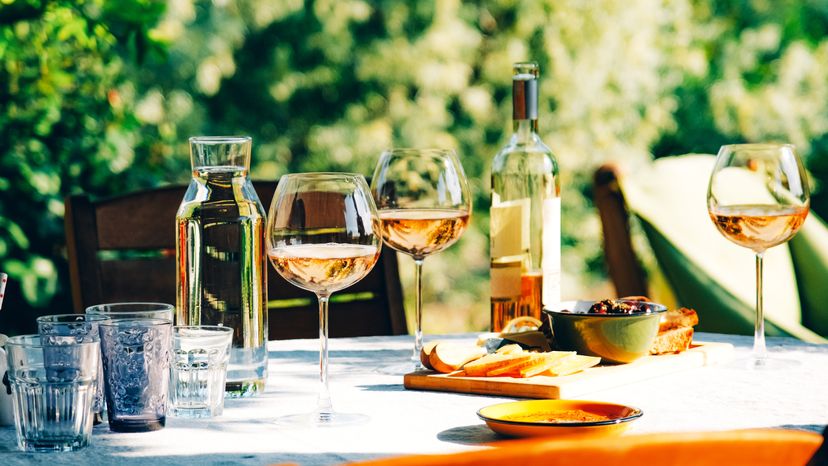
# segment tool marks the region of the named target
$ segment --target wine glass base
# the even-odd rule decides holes
[[[307,413],[287,415],[276,418],[274,422],[277,426],[284,427],[336,427],[363,424],[368,422],[370,418],[366,415],[355,413],[327,412],[328,413],[313,412]]]
[[[763,357],[749,356],[750,357],[737,359],[731,362],[728,366],[735,369],[740,369],[756,371],[776,371],[795,368],[801,365],[801,361],[774,356],[765,356]]]
[[[768,370],[781,370],[796,367],[801,365],[801,362],[796,360],[773,356],[767,356],[760,358],[752,357],[747,360],[747,367],[752,370],[757,370],[761,371]]]
[[[374,372],[387,375],[403,375],[417,371],[425,370],[420,361],[416,361],[410,361],[404,362],[376,368]]]

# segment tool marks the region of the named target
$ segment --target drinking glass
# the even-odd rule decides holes
[[[230,327],[205,325],[203,326],[177,326],[173,328],[173,360],[171,364],[171,382],[170,397],[171,413],[180,417],[196,418],[217,416],[223,413],[225,385],[234,329]]]
[[[172,322],[175,310],[175,306],[166,303],[144,302],[123,302],[121,303],[115,303],[101,304],[87,307],[85,311],[88,314],[98,314],[106,316],[112,319],[164,319]]]
[[[106,404],[110,430],[117,432],[142,432],[158,430],[164,427],[166,420],[167,403],[170,374],[171,333],[172,323],[167,319],[114,319],[99,322],[100,342],[104,371]]]
[[[420,352],[423,344],[422,325],[422,265],[426,256],[439,252],[456,242],[467,227],[471,211],[471,199],[468,183],[461,165],[453,150],[435,149],[390,149],[381,155],[373,176],[371,187],[381,223],[383,241],[390,247],[411,256],[415,264],[415,333],[412,363],[401,367],[388,368],[382,372],[399,373],[423,369],[420,359]]]
[[[721,146],[710,179],[707,196],[708,211],[713,222],[724,237],[738,245],[753,250],[756,260],[756,310],[753,352],[748,362],[750,367],[759,369],[783,367],[796,363],[768,357],[764,332],[762,266],[764,253],[767,249],[790,240],[800,228],[809,212],[809,191],[804,167],[791,144],[737,144]]]
[[[357,423],[367,420],[366,415],[334,412],[328,385],[328,302],[332,293],[356,283],[368,274],[378,259],[381,247],[379,223],[367,183],[362,175],[341,173],[307,173],[282,176],[273,198],[268,217],[266,238],[269,258],[278,273],[292,284],[315,293],[319,303],[320,364],[320,389],[316,411],[310,414],[290,416],[278,419],[278,423],[328,426]]]
[[[24,335],[10,338],[6,343],[9,382],[13,397],[13,408],[19,448],[26,451],[74,451],[89,445],[92,433],[95,387],[97,383],[100,346],[97,341],[66,341],[59,348],[59,352],[49,351],[58,347],[43,346],[40,335]]]
[[[60,348],[68,343],[80,342],[89,342],[100,343],[98,323],[103,320],[110,318],[100,314],[58,314],[54,315],[39,316],[36,320],[38,327],[38,333],[41,337],[41,342],[44,347],[54,347],[46,352],[66,351]],[[103,388],[103,367],[99,357],[98,366],[98,372],[94,402],[94,412],[99,416],[104,407]]]

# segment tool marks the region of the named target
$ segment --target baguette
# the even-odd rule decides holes
[[[600,363],[601,358],[597,357],[575,354],[557,361],[549,368],[538,375],[555,376],[564,376],[579,372],[594,366]]]
[[[511,357],[507,354],[490,353],[478,359],[468,363],[463,366],[463,370],[466,376],[485,376],[486,371],[489,366],[502,361],[505,361]]]
[[[551,351],[553,352],[542,353],[539,361],[535,364],[519,368],[517,376],[522,378],[531,377],[546,371],[560,364],[570,358],[575,357],[576,353],[573,351],[566,352],[562,351]]]
[[[420,358],[421,362],[425,368],[432,370],[434,369],[429,360],[431,354],[436,346],[436,345],[440,343],[439,341],[431,341],[424,344],[422,348],[421,347]]]
[[[501,354],[490,354],[470,363],[466,364],[463,369],[466,375],[475,377],[486,376],[488,372],[508,365],[518,360],[522,361],[531,358],[531,353],[519,352],[521,353]]]
[[[662,354],[679,353],[687,350],[691,346],[694,331],[693,327],[698,324],[699,320],[696,311],[692,309],[682,307],[677,309],[671,309],[663,314],[659,323],[659,331],[650,349],[650,354],[657,355]]]
[[[494,352],[497,354],[504,354],[502,355],[514,354],[524,352],[521,346],[517,344],[509,344],[499,348]]]
[[[459,369],[465,364],[469,362],[480,358],[485,355],[485,348],[450,342],[441,342],[434,347],[429,356],[429,361],[432,368],[437,371],[443,373],[448,373],[453,372]]]
[[[658,333],[654,342],[650,349],[650,354],[656,355],[661,354],[678,353],[687,350],[692,342],[694,330],[692,326],[680,326]]]
[[[698,315],[695,310],[683,307],[678,309],[671,309],[663,314],[659,324],[659,333],[664,332],[681,327],[693,327],[699,323]]]
[[[490,370],[486,372],[486,377],[501,376],[508,376],[519,373],[520,369],[531,367],[543,360],[543,356],[537,353],[529,353],[515,358],[504,365]]]

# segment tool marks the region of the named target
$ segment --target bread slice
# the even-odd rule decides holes
[[[515,358],[507,363],[498,367],[491,369],[486,372],[486,377],[505,376],[510,376],[519,373],[520,369],[531,367],[537,364],[543,360],[543,356],[538,353],[527,353]]]
[[[522,347],[518,344],[509,344],[499,348],[494,352],[497,354],[501,354],[505,355],[519,353],[523,352]]]
[[[681,307],[683,308],[669,310],[662,315],[659,325],[659,332],[665,332],[665,331],[681,327],[692,327],[698,324],[699,322],[698,316],[695,310]]]
[[[428,369],[434,370],[431,364],[429,359],[431,354],[436,346],[441,341],[431,341],[424,344],[421,349],[420,356],[421,363]]]
[[[549,368],[541,373],[539,375],[556,376],[563,376],[575,373],[597,365],[601,361],[600,357],[581,355],[576,354],[569,357],[565,358],[559,360]]]
[[[468,363],[463,366],[464,375],[469,376],[485,376],[486,371],[489,366],[508,360],[511,356],[508,354],[491,353]]]
[[[475,345],[449,342],[440,342],[434,348],[429,356],[429,362],[433,369],[442,373],[448,373],[453,372],[459,369],[465,364],[469,362],[480,358],[486,354],[486,349]]]
[[[531,353],[526,353],[521,351],[520,353],[504,354],[490,354],[472,362],[466,364],[463,368],[465,375],[475,377],[486,376],[489,371],[506,366],[518,360],[526,360],[531,357]]]
[[[530,377],[541,373],[560,363],[561,361],[575,356],[577,354],[573,351],[568,352],[562,351],[550,351],[552,352],[540,353],[543,356],[533,365],[529,365],[519,368],[516,375],[514,376],[523,378]]]
[[[661,354],[678,353],[689,349],[693,336],[694,330],[692,326],[681,326],[658,333],[654,342],[650,349],[650,354],[655,355]]]

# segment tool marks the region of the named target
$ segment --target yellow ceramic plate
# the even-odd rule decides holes
[[[642,416],[643,412],[637,408],[605,402],[573,400],[529,400],[496,404],[481,409],[476,413],[494,431],[503,435],[515,437],[550,436],[613,435],[623,432],[628,428],[630,422]]]

